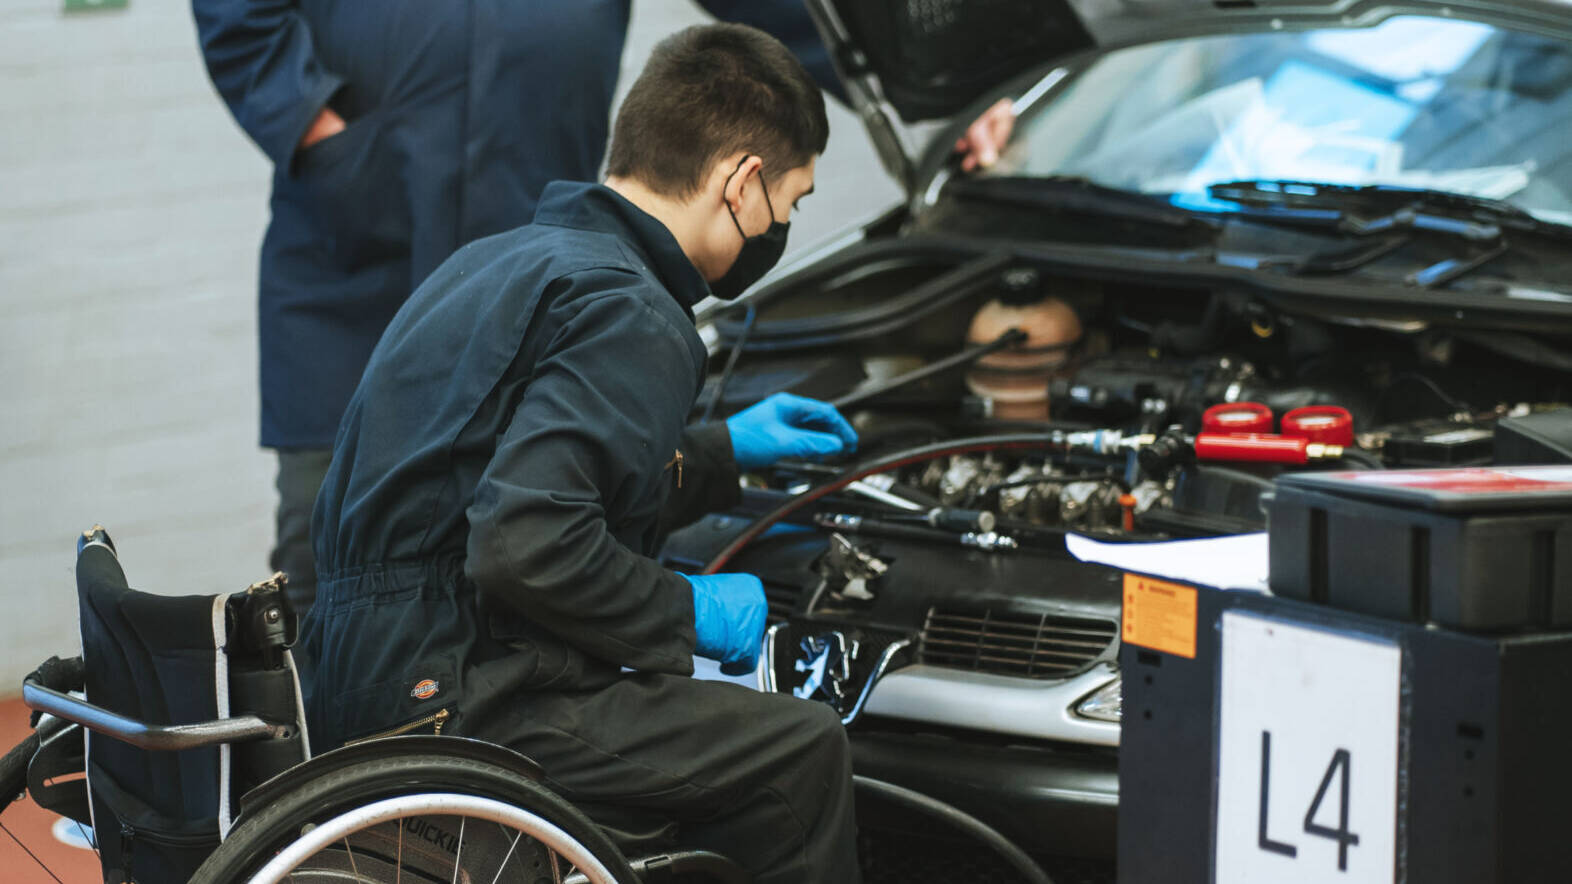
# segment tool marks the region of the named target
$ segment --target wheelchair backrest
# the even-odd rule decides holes
[[[87,734],[86,765],[92,822],[107,882],[184,882],[227,832],[240,794],[309,757],[297,682],[288,653],[293,625],[279,585],[258,584],[246,592],[214,596],[162,596],[130,589],[108,536],[86,542],[78,556],[77,577],[87,702],[150,725],[183,725],[252,713],[273,724],[287,725],[281,738],[170,751],[147,751],[98,733]]]

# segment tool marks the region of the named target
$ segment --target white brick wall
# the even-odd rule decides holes
[[[266,220],[268,164],[231,121],[205,77],[186,0],[131,0],[127,10],[63,15],[60,0],[5,0],[0,6],[0,613],[0,696],[42,658],[75,648],[74,536],[97,520],[112,530],[133,586],[173,594],[235,590],[264,575],[272,531],[272,456],[258,448],[254,303],[257,249]],[[897,199],[898,191],[881,173],[853,116],[832,108],[832,146],[821,162],[817,190],[794,223],[793,247],[801,248]],[[704,17],[685,0],[637,0],[623,68],[627,85],[660,35]]]

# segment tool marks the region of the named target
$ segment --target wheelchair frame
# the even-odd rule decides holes
[[[332,750],[282,770],[241,796],[234,824],[196,871],[191,884],[273,884],[289,874],[294,865],[342,842],[352,868],[356,860],[348,837],[394,820],[453,816],[461,812],[508,826],[518,833],[496,873],[499,880],[524,835],[550,852],[550,879],[558,884],[652,884],[659,881],[709,880],[721,884],[743,884],[752,879],[735,861],[709,851],[675,851],[626,860],[607,834],[584,814],[543,786],[544,772],[532,760],[503,746],[451,736],[397,736],[368,741]],[[185,724],[154,724],[123,715],[69,694],[85,669],[76,660],[50,660],[23,681],[23,702],[35,712],[35,732],[4,757],[0,770],[0,812],[22,793],[10,787],[25,782],[37,791],[45,779],[74,771],[32,771],[49,743],[73,739],[73,725],[149,752],[179,751],[295,737],[297,729],[248,713]],[[330,799],[303,795],[312,788],[354,781],[365,803],[341,809]],[[85,532],[79,547],[101,545],[115,551],[101,527]],[[453,782],[411,783],[411,775],[447,770]],[[452,867],[457,876],[464,843],[462,824]],[[398,863],[402,869],[405,824],[398,825]],[[556,858],[567,858],[574,871],[565,875]],[[294,817],[279,818],[279,808],[289,808]]]

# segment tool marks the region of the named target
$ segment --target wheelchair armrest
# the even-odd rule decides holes
[[[144,750],[175,751],[257,739],[288,737],[293,730],[289,725],[272,725],[254,714],[184,725],[153,725],[126,717],[52,689],[29,678],[23,682],[23,700],[29,708],[50,714]]]

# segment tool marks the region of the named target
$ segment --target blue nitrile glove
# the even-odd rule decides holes
[[[767,605],[761,581],[753,575],[744,573],[722,573],[711,575],[681,575],[692,585],[697,643],[695,651],[698,656],[720,661],[723,675],[741,675],[756,669],[766,621]]]
[[[814,458],[854,451],[858,442],[856,432],[832,404],[786,393],[776,393],[727,419],[735,461],[741,470],[768,466],[785,457]]]

